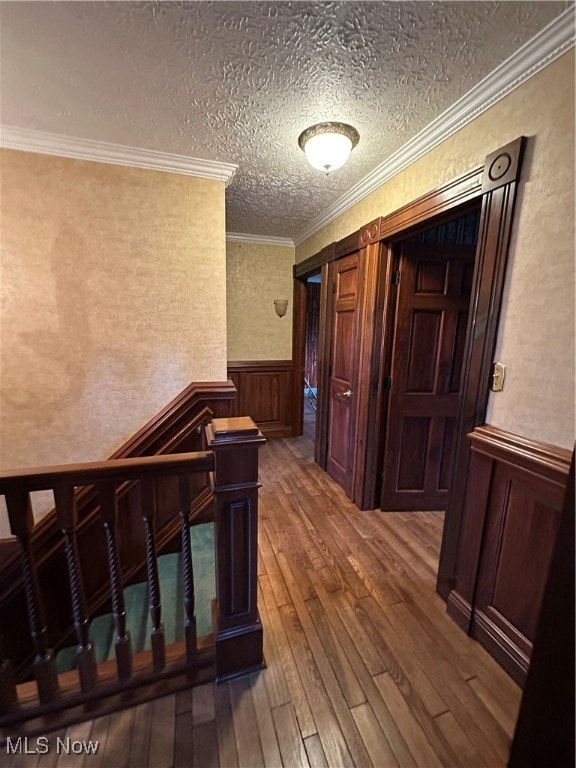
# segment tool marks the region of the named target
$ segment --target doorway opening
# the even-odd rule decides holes
[[[316,417],[318,405],[318,367],[319,345],[320,321],[321,273],[319,272],[306,278],[306,322],[304,368],[303,426],[304,434],[314,441],[316,430]]]
[[[382,439],[380,508],[385,511],[444,511],[448,503],[454,458],[455,442],[468,318],[472,294],[475,254],[477,241],[480,209],[478,205],[441,221],[427,224],[426,229],[398,239],[392,244],[395,266],[395,305],[389,329],[384,332],[389,336],[389,356],[385,363],[384,386],[389,393]]]

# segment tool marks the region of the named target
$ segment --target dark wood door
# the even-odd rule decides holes
[[[359,253],[354,253],[335,262],[334,276],[333,328],[330,360],[327,459],[327,471],[345,490],[350,495],[352,484],[352,468],[354,433],[354,390],[356,385],[358,318]]]
[[[474,246],[411,244],[403,244],[401,253],[386,441],[384,458],[381,508],[385,510],[439,510],[445,508],[449,485],[466,331],[474,264]]]

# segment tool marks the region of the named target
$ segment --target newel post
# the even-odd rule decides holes
[[[214,419],[206,428],[208,447],[215,455],[214,489],[216,500],[215,535],[216,541],[216,577],[217,595],[213,612],[217,678],[220,680],[258,668],[263,665],[262,628],[257,606],[258,508],[258,450],[266,440],[250,417]]]

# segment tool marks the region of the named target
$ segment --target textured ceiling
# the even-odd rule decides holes
[[[227,230],[292,238],[344,193],[456,101],[568,6],[561,2],[5,2],[0,3],[1,64],[1,117],[4,124],[236,164],[240,167],[227,193]],[[362,137],[347,166],[327,177],[309,167],[296,141],[301,131],[312,123],[337,119],[354,125]]]

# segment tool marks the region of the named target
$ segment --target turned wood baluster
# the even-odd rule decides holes
[[[48,646],[47,631],[36,566],[34,562],[30,539],[34,524],[32,509],[29,494],[24,491],[13,491],[5,494],[11,532],[18,538],[22,552],[22,567],[29,624],[36,655],[33,663],[40,701],[46,704],[54,699],[59,690],[54,653]]]
[[[153,479],[145,478],[140,481],[141,493],[141,508],[145,526],[146,544],[146,561],[150,610],[152,622],[151,642],[154,670],[159,671],[165,667],[165,650],[164,627],[161,621],[161,601],[155,538],[155,527],[154,520],[156,512],[155,487]]]
[[[132,653],[130,633],[126,628],[126,614],[123,590],[123,583],[116,538],[116,526],[118,515],[118,507],[115,483],[111,481],[99,483],[100,506],[106,537],[111,593],[112,608],[115,625],[115,638],[114,642],[119,680],[125,680],[131,677],[132,670]]]
[[[78,554],[76,536],[76,530],[78,519],[76,500],[73,486],[62,486],[54,489],[57,519],[63,533],[68,571],[72,608],[73,619],[77,640],[76,658],[78,667],[81,691],[89,691],[95,687],[97,679],[97,668],[94,648],[89,636],[89,619],[81,569]]]
[[[193,661],[197,651],[197,634],[195,612],[195,598],[193,564],[189,523],[189,515],[191,507],[190,479],[188,475],[178,476],[181,530],[182,566],[183,571],[186,651],[188,661]]]
[[[4,651],[2,634],[0,636],[0,715],[6,714],[10,712],[14,709],[17,700],[17,696],[11,662],[4,658]]]

